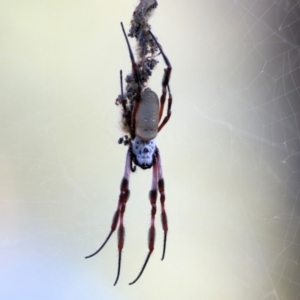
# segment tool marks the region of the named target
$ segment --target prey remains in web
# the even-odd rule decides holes
[[[129,186],[130,173],[135,171],[137,166],[143,169],[147,169],[152,168],[152,183],[149,195],[151,207],[151,220],[148,238],[148,253],[141,270],[136,278],[130,284],[134,284],[142,275],[154,249],[155,237],[155,220],[157,195],[160,194],[161,216],[162,226],[164,233],[162,261],[165,256],[168,227],[167,217],[165,209],[165,193],[160,152],[156,144],[155,139],[157,135],[170,119],[171,115],[172,97],[169,84],[172,67],[161,46],[151,31],[148,19],[152,12],[157,7],[157,2],[152,0],[142,0],[135,10],[133,16],[128,36],[137,39],[137,60],[134,56],[122,22],[121,25],[128,49],[132,67],[132,73],[126,76],[126,92],[123,91],[123,85],[122,70],[120,73],[121,93],[116,100],[116,104],[121,106],[122,112],[122,125],[123,129],[127,134],[123,137],[119,139],[119,143],[128,147],[125,163],[125,171],[121,182],[119,199],[117,208],[114,214],[109,234],[99,249],[85,258],[89,258],[94,256],[101,251],[118,226],[118,266],[116,279],[113,285],[116,285],[120,276],[122,253],[125,237],[124,219],[125,207],[130,195]],[[166,65],[163,76],[162,83],[162,93],[159,99],[156,93],[147,86],[148,79],[158,61],[156,59],[157,55],[161,55]],[[163,119],[164,107],[166,99],[168,97],[166,114]]]

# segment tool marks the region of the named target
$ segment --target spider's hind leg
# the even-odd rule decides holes
[[[141,91],[142,87],[139,70],[137,63],[135,61],[132,50],[129,43],[124,27],[122,22],[121,21],[121,25],[123,33],[125,38],[129,53],[131,62],[132,64],[132,72],[134,80],[137,85],[136,94],[134,98],[134,104],[131,116],[131,138],[133,139],[135,135],[135,123],[136,115],[141,98]]]
[[[164,108],[167,92],[169,93],[168,104],[167,114],[158,128],[158,132],[161,130],[171,117],[172,97],[172,95],[170,89],[169,84],[172,68],[172,67],[160,44],[157,41],[155,37],[150,30],[149,33],[159,49],[162,56],[167,66],[168,67],[164,70],[164,74],[162,82],[162,94],[160,100],[159,121],[161,120]]]

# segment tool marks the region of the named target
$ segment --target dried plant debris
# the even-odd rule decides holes
[[[128,36],[136,40],[136,44],[135,48],[136,52],[134,58],[138,68],[140,86],[144,87],[146,86],[149,78],[152,74],[152,72],[158,61],[156,57],[160,54],[157,45],[149,33],[151,27],[148,21],[158,4],[156,0],[140,0],[140,2],[133,13],[130,30],[129,28]],[[136,81],[132,72],[125,77],[126,86],[125,87],[125,94],[123,91],[123,83],[122,72],[120,72],[121,88],[121,93],[116,100],[116,104],[122,106],[122,117],[121,124],[122,130],[126,133],[130,133],[131,127],[131,116],[138,88],[138,84]]]
[[[156,45],[152,40],[149,34],[150,26],[148,22],[149,17],[151,16],[153,11],[157,6],[158,4],[156,0],[141,0],[139,5],[136,8],[133,14],[133,17],[131,21],[131,27],[128,36],[131,37],[136,38],[138,45],[138,53],[139,57],[145,57],[149,52],[153,54],[157,49]]]

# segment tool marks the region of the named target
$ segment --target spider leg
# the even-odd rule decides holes
[[[122,113],[122,122],[124,123],[123,125],[127,130],[127,128],[131,129],[131,110],[126,106],[127,104],[127,100],[125,96],[124,97],[123,86],[123,79],[122,70],[120,70],[120,85],[121,93],[116,100],[116,105],[117,105],[121,104],[123,112]],[[129,137],[125,136],[121,138],[120,138],[118,142],[120,144],[128,145],[128,138]]]
[[[121,182],[119,200],[117,209],[113,217],[111,228],[110,232],[106,239],[99,249],[90,255],[85,257],[86,259],[94,256],[101,251],[110,238],[113,232],[115,231],[119,222],[118,233],[118,249],[119,253],[118,266],[117,276],[114,285],[116,285],[118,281],[120,273],[121,263],[121,258],[122,250],[124,245],[125,233],[124,223],[123,220],[126,204],[130,194],[129,187],[129,180],[131,168],[131,152],[128,148],[126,159],[125,169],[123,178]]]
[[[157,41],[155,37],[152,33],[153,32],[149,31],[150,34],[159,49],[162,56],[167,66],[168,67],[164,70],[164,74],[162,82],[162,94],[160,100],[159,121],[161,120],[163,112],[166,97],[167,91],[168,89],[169,94],[168,103],[168,107],[167,114],[163,121],[159,126],[158,131],[159,132],[168,121],[169,120],[171,115],[172,97],[169,86],[170,77],[171,75],[172,67],[160,44]]]
[[[136,97],[131,118],[131,136],[134,137],[135,135],[135,124],[136,114],[138,110],[139,103],[141,98],[141,86],[139,72],[138,67],[134,59],[133,53],[128,40],[122,21],[121,24],[122,29],[128,48],[131,61],[132,65],[132,70],[135,81],[136,82],[138,86],[137,90]]]
[[[165,209],[165,199],[164,182],[162,170],[161,158],[160,155],[159,150],[157,150],[157,156],[158,176],[158,189],[160,194],[161,212],[161,220],[164,233],[164,238],[162,260],[164,259],[166,247],[167,236],[168,228],[167,215]]]
[[[167,114],[161,123],[158,128],[158,132],[162,129],[169,120],[171,116],[171,110],[173,98],[172,97],[171,91],[169,85],[167,87],[169,95],[168,99],[168,103]]]
[[[120,86],[121,92],[120,99],[121,99],[120,101],[124,110],[125,114],[127,111],[127,109],[125,104],[126,100],[124,96],[123,87],[123,79],[122,70],[120,70]]]
[[[160,123],[163,114],[164,106],[165,103],[167,90],[164,88],[163,88],[161,97],[160,98],[160,102],[159,117],[159,121]]]
[[[156,158],[154,159],[153,170],[152,187],[150,191],[149,195],[151,206],[151,223],[148,236],[148,245],[149,251],[145,261],[140,272],[136,278],[135,280],[128,284],[130,284],[131,285],[138,281],[139,277],[140,278],[144,271],[151,255],[154,249],[155,237],[155,222],[156,206],[157,194],[158,174],[158,164]]]

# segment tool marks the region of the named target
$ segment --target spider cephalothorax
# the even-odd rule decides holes
[[[134,164],[139,166],[143,169],[147,169],[152,167],[156,150],[155,138],[148,141],[144,141],[138,137],[136,136],[134,140],[132,142],[132,156]]]
[[[122,106],[122,127],[127,134],[123,137],[119,139],[119,143],[128,146],[126,158],[124,175],[121,184],[118,206],[113,218],[110,232],[103,244],[96,252],[86,257],[89,258],[97,254],[105,245],[118,226],[118,244],[119,256],[117,277],[114,284],[118,281],[120,273],[122,249],[124,245],[125,233],[123,220],[126,204],[129,197],[129,181],[130,173],[135,171],[135,165],[145,169],[152,168],[153,173],[151,189],[149,195],[151,207],[151,220],[149,234],[148,245],[149,251],[146,259],[140,272],[135,280],[129,284],[135,283],[139,279],[143,272],[154,249],[155,231],[154,223],[156,212],[156,202],[158,193],[160,194],[161,214],[162,227],[164,232],[163,259],[165,254],[168,227],[167,222],[167,216],[165,210],[165,202],[164,181],[162,171],[160,152],[156,145],[155,140],[156,136],[168,121],[171,115],[172,97],[169,86],[170,75],[172,68],[170,63],[156,39],[149,29],[147,32],[145,43],[154,49],[153,44],[159,50],[167,66],[164,72],[162,83],[162,94],[159,101],[157,94],[149,88],[145,87],[147,80],[150,75],[149,70],[145,70],[145,66],[149,67],[152,71],[156,63],[150,57],[146,64],[140,63],[136,63],[126,34],[122,22],[121,24],[128,48],[132,66],[132,73],[126,77],[127,86],[125,96],[123,92],[122,71],[120,71],[121,85],[121,93],[115,103]],[[167,112],[166,116],[162,119],[167,92],[169,94]],[[147,73],[148,77],[143,77]],[[144,61],[148,60],[147,56]]]

